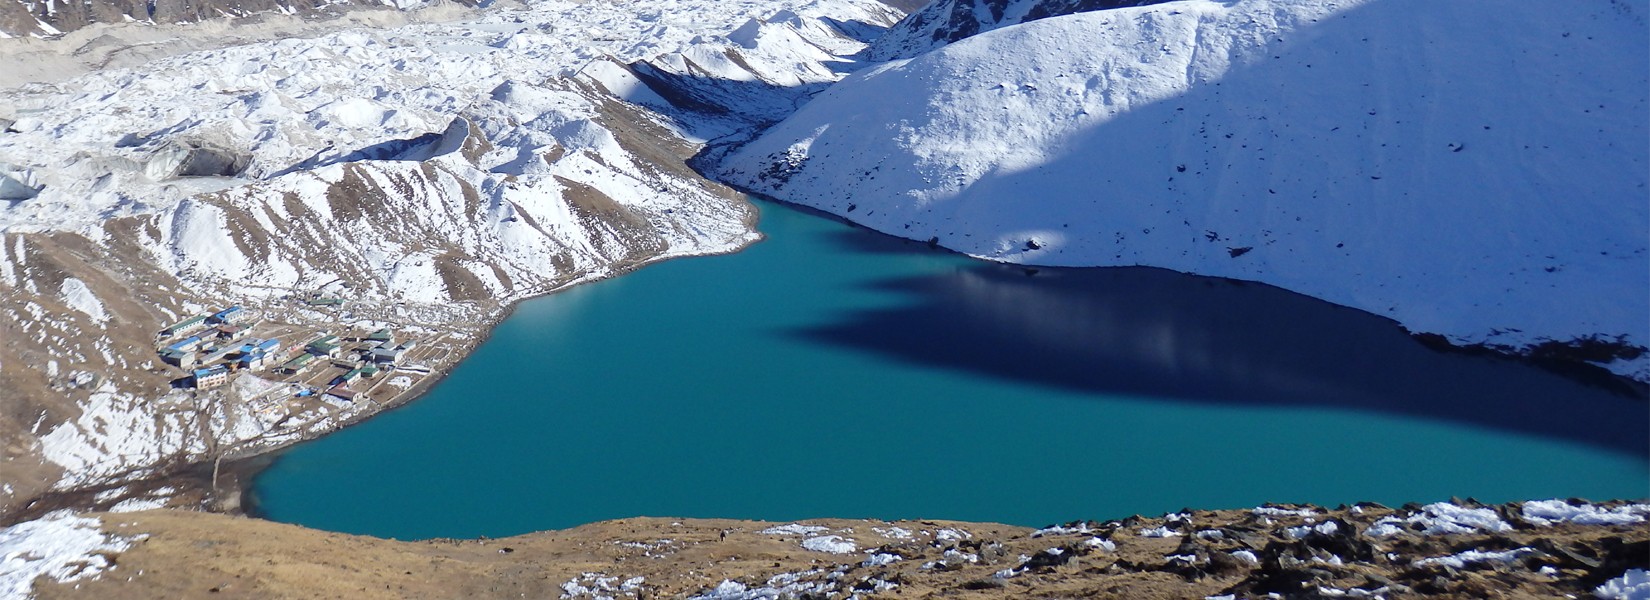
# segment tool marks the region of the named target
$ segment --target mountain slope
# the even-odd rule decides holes
[[[311,15],[326,11],[335,12],[352,8],[383,6],[400,9],[410,8],[424,4],[421,0],[96,0],[77,2],[60,2],[56,0],[0,0],[0,37],[55,35],[80,29],[94,23],[109,23],[144,22],[154,24],[179,24],[229,17],[245,17],[262,13],[299,14]],[[460,3],[469,4],[466,0],[454,0]]]
[[[1055,16],[1108,9],[1149,5],[1168,1],[1166,0],[937,0],[909,14],[879,38],[866,52],[867,59],[882,61],[912,57],[961,39],[1006,26]]]
[[[1516,349],[1549,342],[1606,341],[1596,356],[1612,370],[1650,380],[1650,361],[1636,351],[1650,341],[1650,273],[1647,134],[1650,88],[1644,3],[1595,0],[1554,9],[1522,2],[1438,3],[1415,1],[1244,0],[1226,3],[1191,1],[1062,16],[986,32],[907,61],[894,61],[846,79],[721,163],[720,177],[737,186],[826,210],[879,230],[999,261],[1051,265],[1144,265],[1265,282],[1394,318],[1413,331]]]
[[[690,0],[642,9],[627,3],[542,2],[523,8],[487,10],[471,21],[343,31],[171,56],[136,68],[102,70],[59,83],[0,91],[0,335],[0,348],[0,520],[46,495],[82,495],[221,457],[250,454],[323,433],[383,409],[461,359],[512,302],[666,258],[733,251],[757,239],[754,208],[739,194],[686,167],[703,142],[684,124],[645,107],[675,108],[635,73],[693,66],[681,87],[659,86],[671,98],[714,88],[730,101],[750,97],[788,112],[805,92],[841,78],[865,44],[857,37],[895,22],[900,14],[868,0],[794,2]],[[336,362],[294,377],[267,372],[238,375],[223,389],[196,391],[156,354],[157,331],[194,313],[239,305],[263,319],[257,337],[277,337],[289,351],[322,334],[350,335],[391,327],[428,348],[411,374],[361,388],[402,391],[359,402],[317,400]],[[706,130],[730,131],[779,114],[729,112],[707,122]],[[311,304],[323,294],[344,305]],[[304,381],[304,393],[277,381]]]

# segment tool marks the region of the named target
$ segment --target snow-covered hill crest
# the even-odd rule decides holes
[[[866,52],[867,59],[881,61],[909,58],[970,36],[1007,26],[1065,14],[1156,4],[1169,0],[937,0],[910,14],[880,37]]]
[[[846,79],[722,163],[723,180],[758,192],[820,208],[880,230],[996,260],[1044,265],[1144,265],[1265,282],[1394,318],[1416,332],[1443,334],[1453,342],[1519,347],[1592,338],[1642,347],[1650,340],[1650,257],[1647,253],[1650,95],[1644,3],[1594,0],[1557,7],[1520,2],[1439,3],[1416,0],[1242,0],[1232,3],[1194,0],[1049,18],[981,34],[907,61],[891,62]],[[1650,379],[1650,358],[1609,363],[1608,367],[1642,380]]]

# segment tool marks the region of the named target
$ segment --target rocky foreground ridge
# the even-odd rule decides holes
[[[1067,597],[1096,598],[1641,598],[1650,593],[1650,528],[1644,524],[1650,505],[1552,500],[1488,506],[1466,501],[1389,508],[1368,504],[1328,509],[1309,506],[1265,506],[1247,510],[1185,511],[1152,518],[1076,522],[1035,530],[1004,525],[934,521],[817,520],[793,523],[698,519],[636,518],[499,539],[398,541],[309,530],[265,521],[175,510],[75,515],[64,513],[0,531],[0,594],[44,598],[290,598],[523,597],[576,599],[685,598],[716,600],[795,598]]]

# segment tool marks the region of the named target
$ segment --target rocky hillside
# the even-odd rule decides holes
[[[190,315],[238,305],[257,315],[258,338],[272,336],[290,349],[327,333],[358,337],[381,327],[427,342],[412,374],[373,385],[403,400],[462,358],[513,301],[671,257],[732,251],[755,240],[753,209],[737,194],[686,167],[708,132],[727,132],[776,115],[755,110],[710,113],[690,126],[647,107],[673,107],[655,88],[676,99],[713,91],[747,106],[794,106],[799,95],[843,76],[866,35],[901,16],[881,4],[854,1],[790,6],[753,2],[681,3],[643,12],[608,4],[556,3],[488,11],[468,22],[340,32],[197,52],[0,93],[0,336],[28,342],[0,346],[0,519],[46,494],[76,493],[163,474],[192,463],[256,452],[322,433],[385,408],[390,395],[354,402],[318,402],[270,372],[247,373],[219,390],[188,390],[187,371],[161,363],[155,332]]]
[[[997,261],[1062,266],[1146,266],[1263,282],[1395,319],[1409,329],[1457,344],[1586,360],[1641,381],[1650,380],[1650,287],[1643,285],[1650,268],[1647,125],[1650,121],[1650,28],[1644,3],[1592,0],[1551,7],[1512,0],[1473,4],[1409,1],[1241,0],[1233,3],[1192,0],[1057,16],[1003,27],[945,45],[920,32],[877,42],[892,55],[936,49],[860,71],[722,161],[718,177],[736,186],[825,210],[875,229]],[[930,5],[981,18],[979,29],[1017,22],[1052,2],[959,2]]]
[[[24,547],[37,550],[0,564],[0,596],[49,598],[490,597],[742,600],[790,598],[998,598],[1002,597],[1161,598],[1527,598],[1544,597],[1641,598],[1650,591],[1650,529],[1643,523],[1650,505],[1568,503],[1556,500],[1495,506],[1442,503],[1393,510],[1371,504],[1328,510],[1304,506],[1266,506],[1247,510],[1187,511],[1151,518],[1075,522],[1038,530],[990,524],[923,521],[820,520],[786,524],[725,520],[637,518],[501,539],[397,541],[322,532],[257,520],[169,510],[114,514],[60,514],[0,531],[0,556]]]

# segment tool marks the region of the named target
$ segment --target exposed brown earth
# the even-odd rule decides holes
[[[117,567],[96,580],[67,585],[42,580],[35,588],[39,598],[402,598],[421,597],[646,598],[689,597],[720,589],[730,597],[837,597],[964,598],[1025,597],[1070,598],[1201,598],[1212,595],[1308,597],[1365,592],[1385,597],[1512,598],[1588,597],[1596,586],[1629,568],[1646,566],[1650,529],[1645,525],[1538,525],[1519,518],[1516,506],[1491,507],[1514,528],[1506,532],[1426,535],[1417,524],[1384,538],[1366,534],[1369,527],[1395,511],[1373,505],[1319,512],[1315,515],[1261,514],[1248,510],[1194,511],[1158,518],[1136,518],[1040,531],[1006,525],[928,521],[807,520],[804,524],[824,529],[776,531],[774,523],[707,519],[636,518],[500,539],[399,541],[316,531],[254,519],[172,510],[102,515],[105,531],[125,536],[147,535],[113,560]],[[1516,559],[1469,562],[1459,567],[1422,561],[1471,551],[1512,552]],[[857,549],[841,554],[805,549],[802,540],[826,536],[853,541]],[[1288,527],[1337,523],[1336,533],[1289,534]],[[1144,534],[1160,527],[1177,535],[1151,538]],[[1395,512],[1405,518],[1419,507]]]

